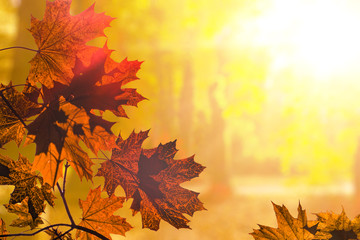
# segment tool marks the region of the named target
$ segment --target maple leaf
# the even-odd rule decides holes
[[[128,61],[126,59],[119,63],[116,62],[110,58],[111,50],[109,50],[106,45],[102,48],[99,48],[90,55],[90,61],[87,66],[78,58],[73,70],[74,76],[71,80],[69,86],[64,85],[60,83],[56,83],[53,89],[49,89],[53,92],[53,95],[61,95],[68,101],[74,105],[85,110],[93,123],[97,123],[93,119],[93,115],[89,113],[95,109],[102,111],[108,110],[112,111],[115,115],[122,117],[126,117],[126,114],[122,106],[124,105],[137,106],[138,102],[144,100],[145,98],[135,91],[137,89],[125,88],[121,88],[128,82],[138,79],[136,75],[137,72],[140,68],[141,62],[135,61]]]
[[[9,202],[11,204],[21,203],[26,197],[28,199],[27,204],[29,208],[28,212],[34,220],[38,218],[41,213],[44,212],[45,206],[44,202],[46,201],[52,206],[54,206],[54,201],[55,197],[52,192],[49,184],[43,182],[42,177],[38,176],[32,172],[31,173],[32,166],[29,162],[28,159],[20,155],[17,161],[11,159],[0,155],[0,167],[5,170],[0,172],[0,185],[13,185],[15,186],[14,190],[11,194]]]
[[[31,101],[22,93],[17,91],[12,85],[12,83],[6,85],[0,84],[0,95],[2,96],[0,99],[0,147],[9,142],[13,140],[17,143],[18,147],[23,139],[25,131],[24,125],[19,118],[19,117],[24,121],[36,113],[33,109],[38,109],[39,105]],[[14,112],[14,110],[18,115],[17,117]],[[7,105],[11,105],[11,108]]]
[[[66,159],[69,164],[74,168],[76,172],[79,176],[82,181],[83,176],[88,180],[92,180],[92,172],[91,167],[93,163],[84,150],[79,146],[77,142],[70,138],[65,138],[63,147],[60,154],[59,153],[56,148],[53,144],[50,145],[47,153],[42,153],[35,156],[32,171],[39,170],[41,173],[45,182],[49,184],[52,188],[58,180],[58,179],[62,177],[63,173],[62,174],[64,161]]]
[[[35,219],[33,218],[31,213],[29,213],[28,197],[26,197],[21,203],[11,204],[4,204],[5,208],[11,213],[16,213],[14,214],[18,215],[18,219],[15,219],[10,225],[10,226],[19,227],[23,227],[30,226],[32,230],[33,229],[43,222],[39,216]]]
[[[101,191],[100,186],[90,190],[87,197],[85,201],[79,200],[80,207],[83,211],[82,220],[79,225],[93,230],[101,234],[110,239],[111,239],[110,233],[119,234],[125,236],[125,232],[130,230],[132,228],[130,224],[126,222],[126,219],[118,216],[114,216],[113,213],[117,210],[123,206],[124,198],[112,195],[107,198],[101,198]],[[92,240],[98,239],[93,235],[83,231],[78,230],[76,234],[77,238]]]
[[[62,107],[69,119],[67,125],[61,124],[64,128],[66,127],[69,129],[67,133],[69,138],[74,139],[75,142],[83,141],[88,148],[95,154],[97,154],[99,150],[110,150],[115,144],[115,138],[114,134],[110,130],[110,126],[105,126],[105,128],[100,124],[93,126],[91,122],[92,119],[84,109],[77,107],[71,103],[65,103]],[[102,118],[97,116],[93,116],[93,121],[95,118],[97,122],[100,122]]]
[[[30,31],[34,38],[39,50],[34,58],[30,61],[31,65],[30,72],[28,78],[31,83],[39,82],[48,87],[52,87],[55,81],[68,85],[73,75],[72,68],[74,67],[75,61],[77,55],[84,55],[84,52],[89,51],[90,47],[85,45],[85,43],[97,37],[104,36],[103,30],[108,27],[113,18],[109,17],[102,13],[94,13],[94,4],[86,10],[79,14],[74,16],[70,15],[70,10],[71,0],[56,0],[52,2],[47,1],[43,21],[32,17]]]
[[[28,126],[29,132],[27,143],[34,142],[37,144],[36,149],[36,154],[33,166],[33,170],[39,170],[43,176],[45,181],[53,187],[62,174],[63,161],[66,159],[69,163],[76,171],[80,178],[84,177],[89,180],[93,179],[91,167],[93,163],[90,159],[87,154],[79,145],[80,139],[95,153],[101,149],[110,149],[114,144],[115,136],[99,126],[95,126],[92,130],[89,122],[89,118],[85,110],[79,108],[69,103],[61,96],[58,100],[53,101],[55,106],[49,107],[44,111]],[[49,130],[44,132],[43,128],[47,126]],[[36,137],[31,137],[32,134]]]
[[[32,142],[36,142],[36,155],[43,153],[47,154],[50,144],[53,143],[58,151],[60,153],[63,146],[66,135],[66,130],[62,128],[57,124],[62,123],[67,123],[68,118],[60,107],[60,103],[58,99],[57,101],[52,101],[41,113],[37,118],[26,127],[28,131],[28,143]],[[32,135],[36,137],[30,137],[29,135]]]
[[[360,238],[360,216],[358,216],[352,220],[348,218],[343,209],[341,214],[336,214],[327,212],[323,213],[317,213],[316,216],[319,223],[317,228],[316,237],[321,239],[338,240],[352,240]]]
[[[117,63],[110,58],[110,51],[105,44],[104,48],[91,48],[94,50],[90,55],[87,67],[78,58],[73,69],[74,75],[68,86],[55,81],[53,88],[42,87],[43,102],[46,107],[42,112],[32,123],[27,126],[28,132],[28,138],[27,143],[36,142],[36,154],[33,169],[41,172],[46,182],[53,186],[62,175],[62,163],[65,157],[75,169],[81,178],[85,176],[88,180],[92,178],[92,172],[90,168],[92,163],[78,145],[79,141],[83,141],[87,147],[97,154],[99,150],[109,150],[114,146],[115,137],[111,131],[113,123],[105,120],[100,116],[93,114],[93,109],[102,111],[109,110],[119,116],[126,116],[121,105],[131,105],[136,106],[139,101],[145,99],[133,89],[122,89],[123,85],[136,79],[136,73],[140,67],[140,62],[135,61],[131,62],[125,61]]]
[[[36,171],[36,170],[40,171],[41,174],[43,178],[44,182],[48,183],[51,187],[54,187],[59,178],[61,178],[63,173],[62,174],[64,158],[63,153],[59,153],[56,148],[54,144],[51,143],[48,148],[47,152],[45,153],[41,153],[35,156],[32,168],[32,171]]]
[[[3,219],[0,219],[0,235],[5,235],[9,233],[7,232],[5,223]],[[5,240],[8,238],[4,237],[0,237],[0,240]]]
[[[304,240],[313,240],[314,235],[307,230],[308,224],[306,213],[302,208],[299,202],[298,211],[298,217],[296,218],[292,217],[288,210],[285,206],[280,206],[273,203],[274,210],[277,218],[278,228],[274,228],[266,226],[259,225],[260,229],[256,229],[253,233],[249,233],[257,240],[287,240],[291,239]]]
[[[141,149],[142,142],[147,138],[148,131],[138,133],[132,132],[128,139],[124,140],[120,138],[117,141],[117,148],[112,149],[112,158],[100,164],[101,166],[96,176],[103,176],[105,179],[104,189],[109,195],[113,194],[117,186],[121,186],[124,190],[127,198],[133,198],[133,202],[131,208],[135,214],[140,211],[142,218],[143,227],[158,231],[160,220],[161,218],[177,228],[190,228],[187,224],[190,221],[182,214],[185,213],[192,216],[195,211],[204,210],[203,205],[197,197],[198,193],[183,188],[179,186],[182,183],[198,176],[204,167],[194,161],[193,157],[179,160],[173,159],[177,151],[175,147],[175,141],[164,145],[160,144],[157,148],[151,149]]]

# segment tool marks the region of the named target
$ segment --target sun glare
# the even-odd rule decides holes
[[[332,76],[355,71],[358,69],[357,65],[360,59],[360,32],[358,28],[360,21],[360,5],[358,1],[320,0],[313,1],[305,0],[290,1],[282,0],[278,0],[267,6],[263,5],[264,14],[257,19],[257,27],[258,35],[255,41],[259,44],[271,48],[276,63],[277,58],[286,58],[286,62],[291,62],[303,71],[309,71],[320,81]]]

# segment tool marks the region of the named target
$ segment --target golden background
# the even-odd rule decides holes
[[[249,234],[259,224],[277,227],[271,203],[285,204],[295,216],[299,200],[307,211],[310,219],[314,219],[313,213],[330,210],[340,214],[342,206],[350,218],[360,213],[360,109],[358,105],[360,98],[360,29],[360,2],[356,0],[185,0],[97,0],[95,10],[116,18],[105,32],[109,48],[115,50],[112,56],[119,61],[126,57],[130,60],[144,61],[138,75],[141,79],[129,84],[150,100],[141,102],[138,108],[126,107],[130,119],[121,119],[112,130],[126,137],[133,131],[152,129],[144,145],[149,148],[177,139],[177,159],[195,155],[195,160],[207,167],[199,177],[183,185],[202,194],[198,196],[208,210],[195,213],[190,223],[192,230],[177,230],[162,220],[159,232],[141,229],[140,214],[132,217],[128,202],[120,213],[135,227],[123,237],[114,235],[114,239],[253,239]],[[12,46],[36,47],[31,35],[26,29],[30,27],[30,14],[41,20],[45,7],[45,0],[0,0],[0,48]],[[21,49],[0,52],[0,81],[5,82],[24,83],[33,53]],[[75,219],[79,219],[78,198],[85,199],[89,183],[80,183],[74,172],[70,172],[67,193]],[[53,223],[67,221],[59,195],[56,209],[48,208],[44,217]],[[14,143],[8,143],[1,152],[16,158],[19,151],[29,156],[34,153],[34,145],[18,149]],[[91,5],[93,1],[73,0],[72,14],[79,13]],[[1,204],[6,203],[13,188],[1,186]],[[9,224],[13,218],[1,206],[0,215]],[[102,46],[106,39],[100,38],[88,44]],[[95,186],[104,180],[95,177]]]

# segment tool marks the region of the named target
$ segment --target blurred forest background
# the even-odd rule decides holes
[[[112,56],[119,61],[126,57],[130,60],[144,61],[138,75],[141,79],[130,84],[149,100],[141,102],[138,108],[126,107],[130,119],[120,119],[113,130],[126,138],[133,129],[137,131],[151,129],[150,136],[145,143],[148,148],[177,139],[177,159],[195,155],[196,161],[207,167],[199,178],[182,185],[198,192],[208,211],[197,212],[191,220],[192,230],[177,230],[162,220],[159,232],[141,229],[140,214],[132,218],[128,202],[121,212],[135,228],[119,239],[253,239],[248,233],[259,224],[277,226],[271,203],[284,204],[294,214],[299,200],[311,218],[315,218],[311,213],[331,210],[338,213],[343,207],[351,218],[360,213],[360,74],[360,30],[360,2],[356,0],[180,0],[97,0],[95,10],[117,18],[106,31],[108,46],[115,51]],[[46,0],[0,0],[0,48],[18,45],[33,48],[37,48],[29,31],[31,14],[42,20]],[[28,62],[35,54],[22,50],[0,52],[0,81],[22,83],[26,78],[30,66]],[[82,183],[72,173],[67,194],[76,220],[80,217],[77,198],[86,199],[88,183]],[[59,196],[56,209],[48,208],[45,217],[55,223],[66,219]],[[10,142],[0,154],[10,154],[15,159],[19,151],[29,156],[34,153],[34,145],[19,149]],[[87,9],[94,1],[73,0],[72,15]],[[12,189],[1,186],[1,204],[6,203]],[[9,224],[13,216],[8,217],[5,208],[1,206],[0,215]],[[100,38],[88,44],[102,46],[106,39]],[[95,186],[104,180],[96,177]]]

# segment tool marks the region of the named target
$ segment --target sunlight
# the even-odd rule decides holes
[[[265,46],[271,49],[275,62],[290,62],[302,71],[310,71],[318,81],[323,81],[331,76],[356,71],[360,56],[360,49],[359,45],[360,35],[358,28],[360,21],[360,17],[358,13],[360,10],[360,6],[358,2],[349,0],[346,1],[328,0],[305,1],[301,0],[294,1],[278,0],[273,2],[270,6],[264,5],[262,10],[264,14],[258,18],[256,24],[258,35],[254,42],[260,45]],[[282,61],[278,59],[286,58]]]
[[[223,114],[227,124],[228,158],[234,158],[237,153],[231,153],[230,143],[237,144],[237,138],[246,139],[242,144],[242,156],[265,162],[269,159],[278,159],[281,163],[281,171],[294,178],[306,175],[309,184],[323,184],[338,181],[333,179],[349,180],[353,177],[352,165],[354,161],[354,153],[357,148],[357,139],[360,134],[360,128],[357,123],[360,117],[360,110],[356,103],[360,101],[360,69],[357,65],[360,61],[360,32],[358,28],[360,21],[360,2],[353,0],[295,0],[291,1],[281,0],[270,0],[266,1],[257,1],[246,11],[239,9],[236,15],[217,33],[216,38],[223,51],[228,51],[226,67],[227,85],[232,87],[225,98],[229,99]],[[247,126],[253,126],[250,130]]]

